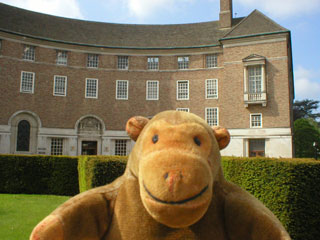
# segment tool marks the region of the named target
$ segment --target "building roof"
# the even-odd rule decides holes
[[[219,28],[219,21],[186,24],[152,25],[120,24],[87,21],[58,17],[26,10],[0,3],[0,31],[41,39],[72,44],[116,48],[160,49],[175,48],[186,48],[212,46],[219,45],[219,39],[225,38],[242,36],[259,33],[285,31],[286,30],[256,10],[246,18],[236,18],[232,21],[233,26],[232,30]]]

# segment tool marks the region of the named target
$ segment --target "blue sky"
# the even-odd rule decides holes
[[[66,17],[95,21],[121,23],[144,24],[165,24],[188,23],[218,20],[219,14],[220,0],[0,0],[0,2],[39,12]],[[233,0],[233,10],[234,16],[240,17],[249,15],[254,9],[257,9],[284,27],[290,30],[292,35],[293,58],[296,100],[301,100],[306,98],[320,100],[320,0]]]

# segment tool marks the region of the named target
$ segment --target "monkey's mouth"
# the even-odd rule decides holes
[[[193,196],[192,197],[177,201],[165,201],[158,198],[153,195],[147,188],[143,182],[143,185],[145,190],[151,198],[157,202],[165,204],[176,205],[184,204],[193,200],[199,197],[208,190],[208,185],[203,188],[200,192]]]

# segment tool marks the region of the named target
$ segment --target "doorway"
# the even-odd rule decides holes
[[[81,155],[97,155],[97,141],[82,141],[81,146]]]

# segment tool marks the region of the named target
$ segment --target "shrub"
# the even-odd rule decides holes
[[[0,193],[14,193],[37,194],[42,194],[65,195],[71,196],[76,194],[79,192],[78,181],[77,162],[77,158],[65,156],[50,156],[28,155],[0,155]]]
[[[288,231],[293,240],[309,240],[320,239],[320,217],[320,162],[309,159],[281,159],[259,158],[247,158],[223,157],[222,163],[224,174],[226,179],[237,184],[252,194],[265,204],[279,219]]]
[[[118,177],[122,175],[125,169],[127,160],[127,156],[80,156],[79,159],[78,172],[79,170],[79,184],[80,192],[82,192],[92,188],[104,185],[110,183]]]

